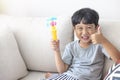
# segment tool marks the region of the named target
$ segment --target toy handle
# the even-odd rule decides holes
[[[52,38],[53,40],[57,40],[57,31],[55,26],[52,26],[51,28]]]

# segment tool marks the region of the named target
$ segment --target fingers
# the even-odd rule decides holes
[[[97,44],[97,42],[92,40],[93,45],[94,44]]]
[[[96,35],[94,34],[92,35],[91,36],[91,42],[94,44],[98,43],[96,41]]]
[[[58,45],[59,44],[59,40],[51,40],[51,44],[54,45]]]
[[[59,50],[59,40],[51,40],[51,46],[53,50]]]
[[[97,32],[91,35],[91,40],[93,44],[100,44],[102,41],[104,36],[103,36],[101,31],[101,27],[98,27],[97,30]]]

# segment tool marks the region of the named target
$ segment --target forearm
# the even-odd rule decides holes
[[[63,61],[61,57],[60,51],[58,52],[54,52],[55,54],[55,61],[58,72],[61,73],[65,72],[67,70],[67,66]]]
[[[112,45],[110,41],[108,41],[105,37],[102,43],[103,46],[109,54],[113,61],[116,62],[120,59],[120,53],[114,45]]]

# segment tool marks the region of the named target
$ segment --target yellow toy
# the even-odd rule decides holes
[[[49,24],[48,25],[50,26],[52,37],[53,40],[57,40],[57,34],[56,23],[56,19],[57,18],[53,17],[49,19],[48,18]]]

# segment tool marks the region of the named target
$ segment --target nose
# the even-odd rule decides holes
[[[82,34],[85,35],[88,33],[87,29],[83,29]]]

